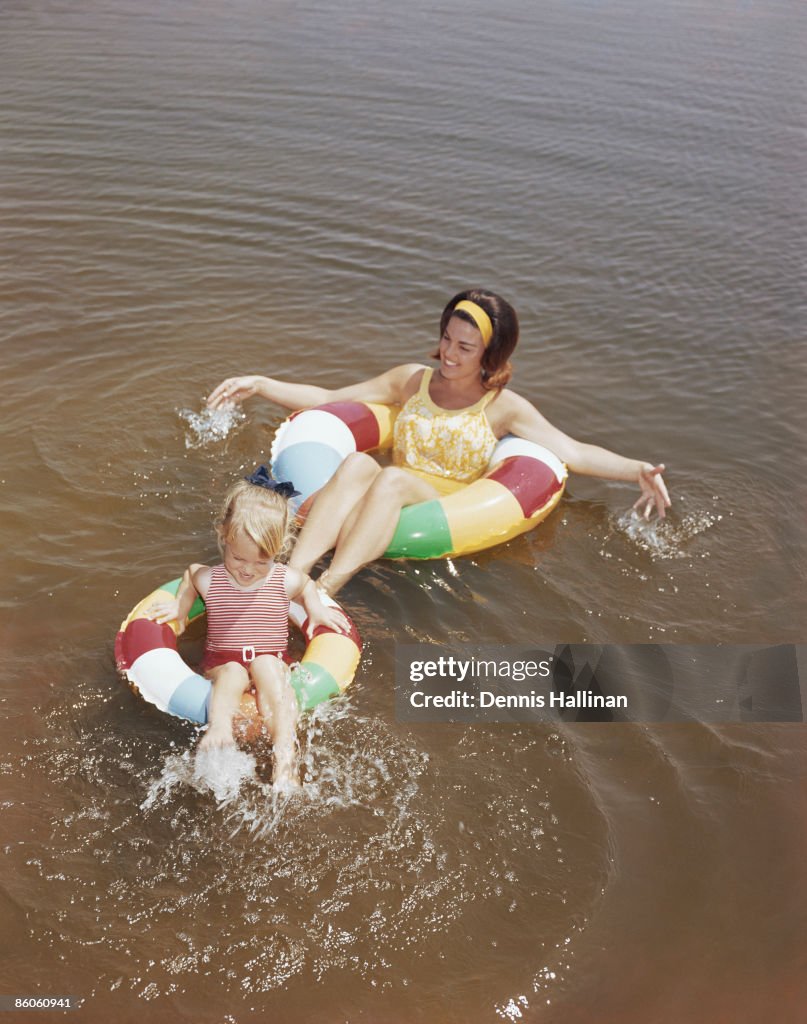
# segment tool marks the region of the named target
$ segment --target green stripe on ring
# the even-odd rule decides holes
[[[294,666],[291,671],[291,684],[297,696],[300,709],[304,711],[310,710],[330,698],[338,695],[341,691],[334,677],[322,666],[313,662],[304,662]]]
[[[394,534],[389,546],[384,554],[385,558],[404,558],[429,559],[441,557],[451,552],[453,545],[449,525],[440,499],[435,499],[403,508]]]

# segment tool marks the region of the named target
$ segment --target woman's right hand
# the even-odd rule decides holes
[[[216,387],[207,398],[207,406],[214,410],[230,404],[239,404],[259,391],[260,385],[265,378],[258,375],[229,377]]]

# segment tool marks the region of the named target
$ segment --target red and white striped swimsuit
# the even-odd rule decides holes
[[[285,588],[287,566],[276,563],[260,587],[247,590],[234,586],[223,563],[212,568],[205,601],[207,616],[207,637],[203,666],[207,668],[232,660],[246,666],[257,656],[268,653],[282,658],[286,651],[289,635],[288,619],[290,603]]]

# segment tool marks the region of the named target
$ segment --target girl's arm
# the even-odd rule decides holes
[[[207,592],[211,570],[207,565],[193,564],[185,570],[175,598],[170,600],[154,602],[146,611],[147,616],[158,623],[165,623],[176,621],[178,625],[178,635],[185,630],[187,617],[198,595],[204,599]]]
[[[642,494],[633,507],[642,509],[648,519],[654,505],[660,518],[664,518],[667,509],[671,503],[663,477],[665,465],[627,458],[607,449],[575,440],[548,422],[530,402],[512,392],[505,392],[500,397],[505,399],[497,424],[500,434],[508,432],[546,447],[566,463],[570,470],[581,474],[638,483]]]
[[[399,404],[406,383],[417,370],[423,369],[423,365],[414,363],[397,366],[374,378],[341,388],[333,389],[298,383],[281,381],[265,376],[253,375],[232,377],[225,380],[213,390],[207,400],[209,408],[217,409],[229,403],[240,403],[251,396],[256,395],[290,410],[308,408],[328,402],[352,400],[390,404]]]
[[[305,609],[308,620],[308,632],[310,637],[318,626],[325,626],[333,630],[347,634],[350,632],[350,623],[342,611],[338,608],[325,605],[314,582],[308,575],[290,567],[286,575],[286,591],[290,600],[298,599]]]

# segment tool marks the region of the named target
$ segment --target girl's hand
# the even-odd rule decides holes
[[[214,410],[229,404],[239,404],[258,392],[260,383],[264,378],[257,375],[233,377],[227,379],[217,386],[207,399],[207,406]]]
[[[179,601],[175,599],[168,601],[158,601],[148,607],[145,611],[145,616],[159,624],[165,624],[173,621],[177,621],[178,629],[178,634],[182,633],[185,628],[184,616],[180,621]]]
[[[639,470],[638,482],[642,492],[641,496],[635,503],[633,508],[638,510],[643,508],[643,517],[649,519],[654,505],[658,514],[659,518],[663,519],[671,502],[665,483],[661,474],[665,471],[665,464],[654,466],[650,463],[642,463]]]
[[[324,605],[309,614],[309,631],[312,635],[314,631],[318,626],[323,626],[344,634],[350,634],[350,623],[346,616],[340,609]]]

